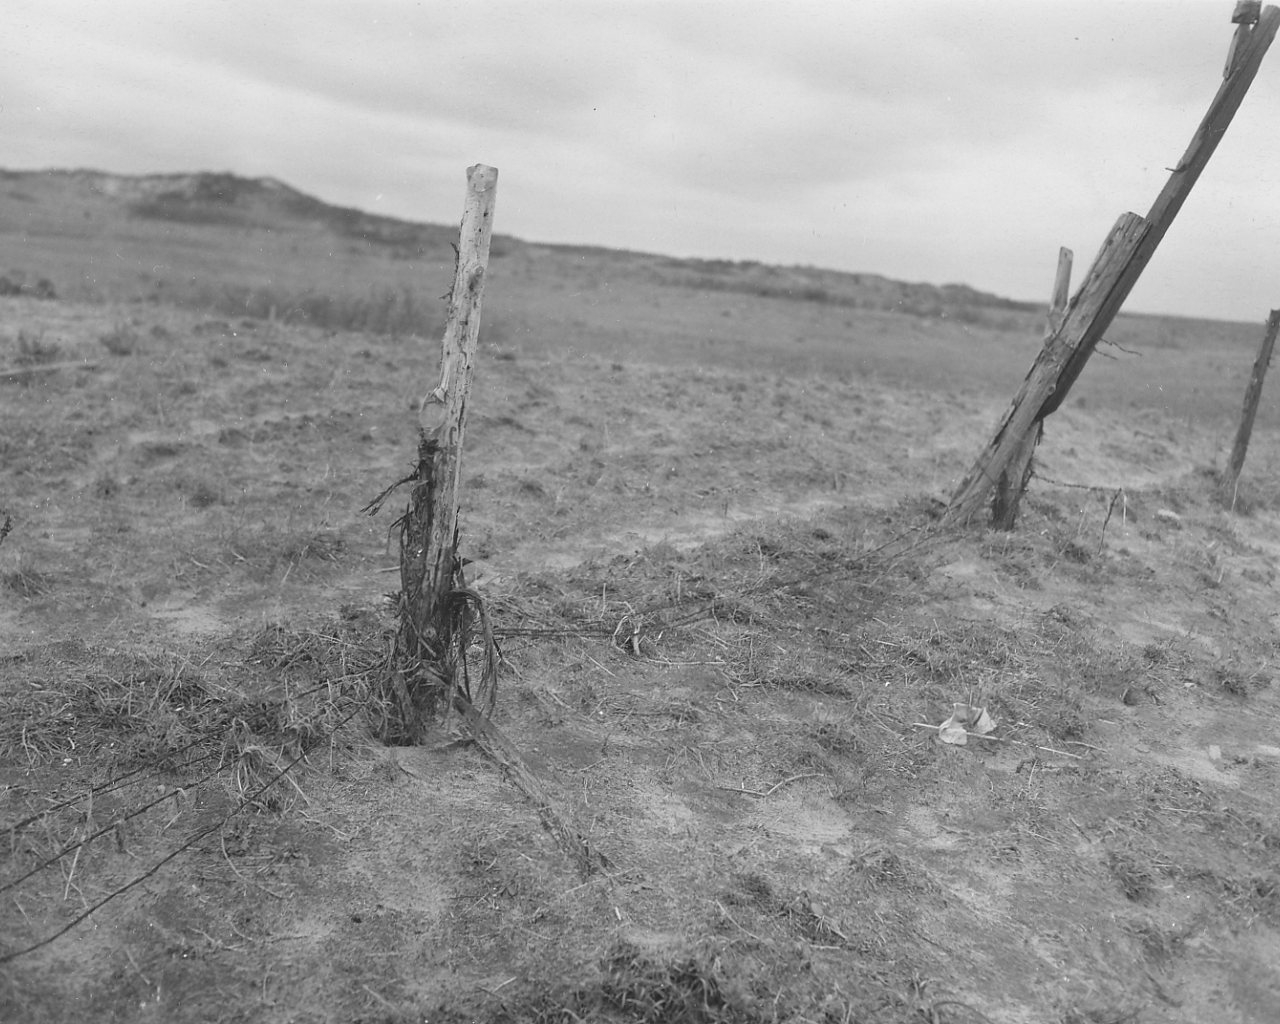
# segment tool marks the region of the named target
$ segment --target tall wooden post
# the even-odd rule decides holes
[[[458,495],[466,421],[466,405],[472,381],[474,357],[478,346],[484,281],[488,263],[498,170],[479,163],[467,169],[466,198],[455,271],[443,339],[439,383],[422,397],[419,410],[420,454],[429,447],[433,458],[433,478],[440,483],[433,491],[432,533],[424,538],[426,554],[431,555],[424,574],[437,604],[441,593],[450,586],[459,508]]]
[[[1222,480],[1219,495],[1223,504],[1233,511],[1236,506],[1239,479],[1245,459],[1258,404],[1280,326],[1280,310],[1271,310],[1260,349],[1254,365],[1245,395],[1241,419],[1226,472]]]
[[[488,262],[498,171],[480,163],[468,168],[466,198],[453,285],[443,341],[438,384],[425,395],[420,403],[418,456],[408,508],[401,520],[401,587],[395,661],[389,680],[387,740],[413,743],[442,700],[447,712],[458,685],[458,658],[465,655],[464,633],[476,596],[464,588],[457,551],[462,448],[474,357],[478,346],[484,281]]]
[[[948,522],[969,522],[983,507],[994,486],[1013,488],[1019,476],[1025,486],[1025,475],[1012,472],[1015,462],[1027,452],[1029,431],[1039,432],[1041,421],[1057,410],[1146,266],[1217,146],[1244,97],[1280,25],[1280,7],[1269,6],[1259,12],[1259,4],[1247,2],[1238,5],[1232,21],[1237,24],[1223,82],[1188,147],[1145,219],[1131,213],[1121,216],[1056,332],[1049,338],[1012,405],[998,425],[994,435],[956,491],[945,515]],[[1020,489],[1004,495],[999,508],[1003,518],[1015,515]]]

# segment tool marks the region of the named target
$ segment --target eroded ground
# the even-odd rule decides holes
[[[1171,413],[1070,406],[1054,417],[1019,530],[940,532],[931,516],[985,440],[1006,396],[886,387],[850,374],[555,358],[489,344],[480,362],[467,439],[463,553],[492,613],[505,660],[496,724],[517,745],[606,868],[583,874],[501,770],[447,731],[422,749],[377,746],[357,705],[385,647],[397,555],[388,538],[396,500],[373,520],[359,509],[409,467],[416,393],[431,373],[429,345],[142,308],[107,316],[102,308],[4,299],[4,313],[29,341],[0,352],[0,367],[27,358],[32,374],[0,383],[0,503],[15,525],[0,549],[1,821],[12,828],[0,883],[0,954],[44,940],[113,892],[121,893],[55,941],[0,965],[0,1016],[7,1020],[377,1021],[446,1020],[1273,1021],[1280,990],[1280,764],[1274,606],[1280,523],[1274,490],[1246,485],[1247,515],[1229,515],[1209,500],[1225,434]],[[933,730],[960,700],[989,708],[998,739],[943,746]],[[1274,477],[1274,431],[1257,433],[1247,480]],[[38,372],[40,360],[96,366]],[[302,752],[284,781],[256,791]]]

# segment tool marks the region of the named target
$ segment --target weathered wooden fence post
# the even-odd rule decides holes
[[[1011,469],[1020,456],[1029,457],[1027,437],[1039,434],[1042,419],[1058,404],[1053,400],[1075,379],[1070,370],[1074,361],[1080,369],[1084,363],[1075,360],[1114,289],[1124,267],[1133,254],[1147,226],[1143,218],[1129,212],[1118,219],[1056,331],[1048,338],[994,435],[954,495],[945,517],[952,521],[968,521],[981,509],[993,487],[999,488],[1001,507],[992,510],[999,513],[999,522],[1013,525],[1025,482],[1025,473],[1014,474]]]
[[[484,280],[488,262],[498,171],[481,163],[468,168],[465,206],[437,382],[420,403],[417,465],[413,475],[399,483],[412,483],[408,507],[399,521],[401,590],[398,599],[398,626],[392,663],[387,674],[385,740],[413,744],[443,701],[446,714],[460,692],[487,712],[492,708],[496,675],[492,643],[479,597],[466,588],[457,552],[461,463],[467,405],[479,335]],[[473,699],[464,656],[474,624],[481,623],[486,633],[486,663],[480,676],[481,693]],[[390,489],[369,507],[375,512]]]
[[[1241,418],[1227,469],[1222,480],[1219,495],[1221,502],[1233,512],[1236,506],[1239,479],[1245,459],[1258,404],[1280,326],[1280,310],[1271,310],[1261,345],[1246,391]]]
[[[1026,463],[1044,419],[1058,408],[1153,255],[1229,125],[1280,26],[1280,7],[1269,6],[1260,11],[1256,0],[1239,3],[1232,17],[1236,26],[1223,82],[1188,147],[1145,219],[1129,212],[1120,218],[1060,324],[1038,356],[1013,403],[996,428],[995,433],[955,492],[944,518],[950,522],[968,522],[984,507],[993,488],[999,488],[999,500],[992,502],[992,513],[999,513],[999,522],[1012,524],[1027,480]]]
[[[997,479],[992,505],[992,524],[995,529],[1011,531],[1015,524],[1021,496],[1027,487],[1032,470],[1031,460],[1043,434],[1043,423],[1037,420],[1024,437],[1021,445],[1012,455],[1009,466]],[[1060,247],[1058,264],[1046,322],[1045,341],[1052,337],[1061,325],[1067,309],[1073,254],[1067,247]]]

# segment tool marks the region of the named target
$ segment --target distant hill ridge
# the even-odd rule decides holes
[[[402,259],[447,253],[456,236],[456,227],[406,220],[330,204],[271,177],[249,178],[230,173],[202,172],[130,176],[91,170],[52,169],[39,171],[0,171],[0,181],[9,199],[52,205],[70,200],[114,207],[129,219],[182,225],[287,231],[321,228],[341,238],[364,243]],[[591,246],[533,243],[504,235],[495,235],[492,255],[496,260],[529,249],[592,261],[613,272],[642,272],[649,279],[677,287],[734,292],[992,324],[994,312],[1039,312],[1041,305],[1007,299],[960,284],[907,283],[871,273],[854,273],[803,266],[779,267],[752,261],[680,258]]]
[[[90,170],[27,172],[49,178],[64,176],[74,186],[128,205],[131,216],[193,224],[226,224],[247,227],[276,227],[280,221],[304,221],[326,226],[339,235],[392,246],[439,245],[443,233],[456,235],[456,230],[438,225],[410,222],[324,202],[271,177],[248,178],[229,173],[206,172],[129,176]],[[15,172],[4,172],[5,179],[11,179]]]

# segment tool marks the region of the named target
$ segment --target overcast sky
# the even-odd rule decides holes
[[[1019,299],[1047,300],[1060,244],[1076,250],[1076,285],[1117,216],[1129,209],[1145,215],[1217,90],[1230,37],[1232,0],[1106,2],[849,0],[769,3],[362,0],[7,0],[0,43],[0,167],[85,167],[130,174],[208,170],[277,178],[325,200],[406,218],[451,223],[460,217],[466,165],[481,161],[500,168],[496,230],[532,240],[587,243],[681,255],[809,264],[937,283],[961,282]],[[1276,45],[1209,166],[1125,308],[1260,321],[1280,300],[1280,49]]]

